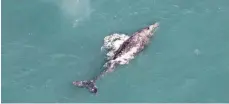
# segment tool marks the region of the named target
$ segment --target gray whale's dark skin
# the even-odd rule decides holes
[[[108,73],[112,72],[115,70],[116,66],[123,64],[126,64],[134,58],[131,56],[135,56],[143,50],[144,48],[149,42],[154,33],[159,26],[159,23],[155,23],[151,25],[140,30],[136,32],[125,41],[123,43],[115,53],[113,57],[104,64],[104,70],[97,76],[96,76],[90,80],[78,81],[74,81],[73,84],[74,85],[81,88],[85,88],[89,90],[89,92],[93,93],[97,93],[98,88],[97,88],[96,84],[95,84],[97,80]],[[122,63],[123,61],[127,63]]]

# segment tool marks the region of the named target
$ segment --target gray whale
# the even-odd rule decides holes
[[[115,53],[112,58],[107,61],[104,65],[104,70],[97,76],[96,76],[90,80],[78,81],[74,81],[73,84],[74,85],[78,87],[85,88],[89,90],[89,92],[93,93],[97,93],[98,88],[97,88],[96,84],[95,84],[97,80],[108,73],[109,73],[113,72],[118,65],[128,64],[130,60],[134,59],[134,56],[141,52],[150,41],[151,37],[155,34],[154,33],[159,26],[159,22],[158,24],[157,22],[153,24],[140,30],[136,32],[125,41],[121,45]]]

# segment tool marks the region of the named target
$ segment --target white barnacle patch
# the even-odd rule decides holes
[[[130,48],[132,49],[126,53],[125,53],[116,59],[114,60],[120,62],[121,65],[126,64],[128,64],[130,60],[132,60],[134,58],[134,54],[137,53],[139,47],[132,47],[134,48]]]

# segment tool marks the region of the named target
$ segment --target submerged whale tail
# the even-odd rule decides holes
[[[93,93],[97,93],[97,89],[99,88],[97,88],[94,80],[87,80],[83,81],[74,81],[73,84],[74,85],[81,88],[86,88],[90,91],[89,92]]]

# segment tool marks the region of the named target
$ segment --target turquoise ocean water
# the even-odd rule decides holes
[[[115,103],[124,102],[229,102],[229,18],[229,0],[2,0],[2,71],[2,102],[117,102]],[[156,35],[146,50],[144,51],[128,65],[119,67],[117,71],[106,76],[97,83],[99,90],[96,96],[90,94],[87,90],[74,87],[71,81],[88,79],[98,74],[101,70],[100,68],[103,64],[104,55],[100,50],[105,36],[115,32],[125,33],[130,35],[139,29],[149,25],[156,21],[160,22],[160,27],[156,33]]]

